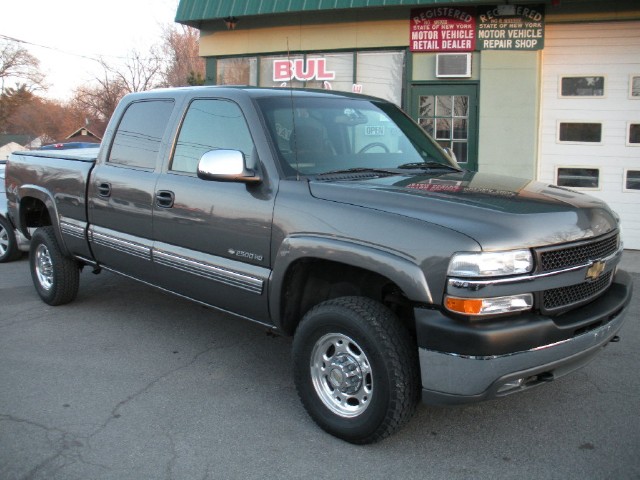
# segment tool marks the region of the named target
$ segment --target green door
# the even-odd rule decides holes
[[[477,170],[478,138],[477,84],[435,84],[433,85],[413,85],[411,91],[411,115],[441,146],[451,148],[456,155],[458,162],[464,168],[471,170]]]

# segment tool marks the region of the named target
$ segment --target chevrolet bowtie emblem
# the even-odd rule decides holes
[[[586,275],[586,279],[593,281],[597,279],[601,275],[605,268],[607,262],[601,261],[595,261],[588,269]]]

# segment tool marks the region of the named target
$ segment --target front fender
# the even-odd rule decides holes
[[[279,324],[282,317],[280,297],[288,270],[296,261],[304,259],[323,259],[375,272],[387,278],[396,284],[410,300],[423,303],[433,303],[431,292],[423,271],[411,258],[397,251],[385,250],[367,244],[318,235],[295,235],[284,240],[280,246],[274,259],[269,291],[270,314],[275,323]]]

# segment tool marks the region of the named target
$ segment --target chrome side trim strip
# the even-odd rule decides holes
[[[197,299],[179,293],[174,291],[140,279],[117,270],[103,265],[103,269],[152,287],[157,288],[160,290],[194,302],[213,309],[217,311],[232,315],[238,318],[241,318],[265,327],[275,332],[280,331],[271,323],[262,321],[225,309],[213,304],[207,303]]]
[[[258,278],[246,275],[186,257],[174,254],[158,249],[153,249],[153,259],[156,263],[207,279],[215,281],[234,287],[240,288],[259,295],[262,294],[264,281]]]
[[[259,295],[263,294],[265,279],[243,273],[211,263],[195,259],[188,255],[188,251],[182,248],[187,254],[182,255],[131,240],[118,237],[111,233],[99,232],[91,225],[88,234],[90,243],[104,247],[179,271],[198,276],[202,278],[240,289]]]
[[[116,238],[110,235],[99,233],[91,229],[89,231],[89,239],[92,243],[124,253],[129,254],[148,261],[151,261],[151,248],[141,244]]]
[[[68,221],[61,217],[60,224],[60,228],[62,233],[66,235],[84,240],[85,238],[85,233],[86,223],[82,224],[72,223]]]

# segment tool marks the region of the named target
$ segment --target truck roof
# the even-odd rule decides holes
[[[237,86],[220,85],[200,86],[156,89],[148,91],[128,94],[127,97],[131,99],[140,98],[153,98],[194,96],[200,94],[204,96],[210,96],[223,95],[228,98],[241,97],[261,98],[268,97],[288,97],[292,96],[297,97],[305,96],[333,98],[337,97],[372,101],[386,101],[379,98],[347,92],[342,92],[318,89],[313,89],[278,87],[258,87],[237,85]]]

